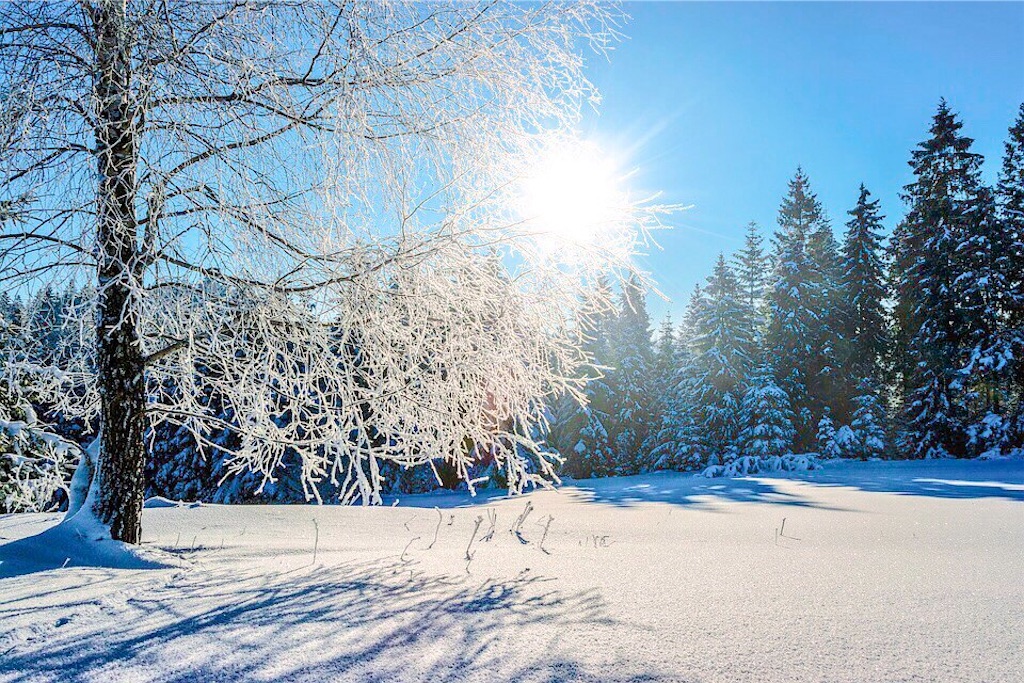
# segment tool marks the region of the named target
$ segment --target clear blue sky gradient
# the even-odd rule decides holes
[[[605,98],[598,112],[586,115],[583,131],[639,170],[631,184],[645,191],[662,190],[662,201],[695,206],[671,219],[675,229],[656,235],[664,251],[653,250],[641,261],[672,301],[649,300],[655,321],[669,309],[677,322],[695,282],[704,280],[719,252],[731,253],[741,246],[745,224],[755,219],[767,237],[774,228],[777,209],[797,164],[804,166],[840,237],[862,181],[880,201],[890,231],[905,211],[897,193],[912,178],[907,163],[911,149],[925,137],[939,99],[944,96],[964,122],[964,133],[975,139],[975,150],[986,156],[985,177],[995,180],[1006,134],[1024,98],[1024,3],[626,3],[631,20],[624,29],[630,39],[618,45],[609,62],[592,58],[589,73]]]

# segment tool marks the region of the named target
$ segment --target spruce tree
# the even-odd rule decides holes
[[[651,399],[651,409],[650,416],[651,428],[642,449],[650,466],[655,467],[660,456],[656,454],[666,435],[664,428],[678,367],[678,344],[670,314],[666,314],[660,326],[654,345],[654,355],[650,381]]]
[[[811,268],[810,276],[816,286],[809,291],[815,297],[806,304],[818,310],[819,324],[812,329],[812,348],[808,373],[808,387],[809,399],[816,415],[829,408],[835,419],[842,421],[849,415],[848,407],[854,386],[850,384],[848,372],[843,363],[846,341],[842,334],[843,325],[842,304],[845,297],[841,279],[841,261],[838,244],[834,236],[829,219],[823,213],[808,235],[807,250]]]
[[[704,291],[702,304],[696,315],[693,344],[695,376],[695,399],[697,414],[697,425],[709,452],[720,454],[734,452],[739,442],[740,420],[740,407],[751,369],[754,345],[751,321],[733,272],[721,254]]]
[[[966,346],[966,363],[961,369],[962,380],[967,392],[967,424],[968,446],[971,453],[1005,451],[1011,446],[1011,421],[1007,418],[1006,409],[1009,396],[1009,363],[1013,356],[1012,345],[1006,346],[1006,326],[1013,280],[1018,276],[1011,269],[1012,244],[1009,233],[997,216],[995,196],[989,187],[980,186],[974,199],[967,206],[966,233],[960,238],[956,255],[958,276],[954,283],[958,305],[967,327],[961,332]]]
[[[774,360],[775,378],[791,398],[797,435],[795,449],[805,450],[814,446],[814,409],[809,392],[812,379],[809,374],[816,361],[815,337],[822,322],[822,311],[817,304],[822,299],[821,285],[813,274],[814,269],[807,250],[808,236],[822,222],[822,209],[802,169],[798,168],[780,208],[778,219],[779,228],[774,235],[774,270],[768,292],[769,319],[765,340],[765,353]]]
[[[646,450],[650,455],[653,469],[692,469],[701,465],[701,457],[695,443],[697,434],[693,408],[693,365],[690,350],[690,327],[688,321],[692,316],[694,302],[702,297],[698,285],[691,300],[688,314],[677,330],[669,328],[670,318],[663,324],[656,350],[656,368],[662,380],[658,385],[660,410]]]
[[[853,444],[847,455],[864,459],[884,457],[888,442],[886,426],[886,413],[880,397],[880,391],[875,381],[869,378],[860,380],[857,393],[853,400],[854,406],[850,427],[853,435]]]
[[[608,426],[613,422],[616,409],[611,379],[616,361],[613,337],[616,333],[616,312],[611,309],[602,309],[586,322],[584,348],[592,362],[585,390],[586,404],[566,411],[562,416],[565,422],[552,427],[559,432],[557,448],[565,460],[562,469],[564,473],[576,478],[610,475],[614,469],[614,453],[610,439]],[[606,277],[598,280],[598,301],[607,302],[612,298],[611,287]]]
[[[1024,447],[1024,104],[1021,104],[1017,119],[1009,131],[996,191],[997,214],[1004,231],[1007,280],[1004,301],[1004,326],[1000,333],[993,354],[1006,361],[1001,373],[1005,380],[1007,405],[1006,410],[1009,417],[1010,445],[1017,448]]]
[[[652,380],[653,353],[650,334],[650,319],[647,311],[644,290],[638,277],[634,274],[623,285],[620,297],[620,308],[614,341],[616,348],[617,364],[610,377],[613,396],[612,424],[607,426],[616,455],[616,474],[632,474],[647,468],[650,464],[643,453],[643,448],[652,428],[651,416],[653,407]]]
[[[740,438],[743,455],[765,457],[786,455],[792,453],[795,434],[793,423],[793,416],[788,395],[775,381],[772,369],[767,363],[762,363],[753,374],[743,399],[741,420],[744,426]]]
[[[752,221],[747,225],[744,246],[734,257],[734,267],[741,294],[752,318],[756,335],[760,337],[764,331],[762,321],[765,316],[765,297],[769,279],[767,254],[764,248],[764,240],[756,223]]]
[[[856,206],[848,212],[851,218],[846,224],[847,228],[842,250],[843,320],[843,334],[847,354],[845,365],[851,379],[859,385],[862,380],[869,379],[876,383],[881,382],[884,372],[884,361],[889,341],[884,303],[886,297],[885,266],[881,242],[884,216],[879,214],[879,200],[870,200],[871,194],[862,183]]]
[[[904,188],[903,198],[910,210],[897,229],[893,241],[894,291],[897,301],[895,320],[901,354],[903,447],[909,457],[963,456],[967,454],[967,425],[966,392],[962,370],[969,341],[967,335],[972,326],[959,296],[962,279],[971,277],[958,253],[962,244],[974,234],[976,220],[973,210],[979,203],[981,156],[971,151],[972,140],[960,134],[962,125],[943,100],[934,116],[929,138],[913,150],[910,164],[916,179]]]
[[[841,457],[843,454],[837,439],[837,430],[834,422],[831,416],[831,412],[826,405],[823,411],[822,416],[818,422],[816,438],[816,451],[822,458],[831,459]]]

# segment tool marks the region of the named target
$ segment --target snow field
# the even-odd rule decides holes
[[[509,499],[446,494],[405,497],[394,507],[229,506],[153,507],[145,510],[145,547],[162,549],[181,566],[140,570],[72,566],[41,570],[51,558],[10,557],[10,546],[0,546],[0,681],[707,681],[1020,681],[1024,658],[1024,461],[830,463],[820,470],[732,479],[669,473],[568,483],[562,490]],[[0,542],[29,537],[57,521],[54,515],[11,515],[0,518]]]

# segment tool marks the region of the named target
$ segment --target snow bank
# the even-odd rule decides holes
[[[90,514],[83,511],[34,536],[23,538],[0,547],[0,578],[70,567],[99,567],[117,569],[150,569],[182,566],[181,560],[161,550],[130,545],[111,539],[107,530]]]
[[[816,454],[803,454],[797,455],[791,454],[783,456],[741,456],[726,464],[708,466],[701,472],[701,476],[708,478],[723,477],[739,477],[762,473],[785,472],[798,472],[819,469],[822,462]]]

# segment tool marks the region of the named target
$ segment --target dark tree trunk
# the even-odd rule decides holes
[[[138,133],[131,94],[131,38],[126,20],[124,0],[101,0],[92,12],[95,30],[96,68],[94,87],[97,121],[96,139],[99,177],[97,219],[97,241],[99,301],[97,320],[97,368],[101,407],[101,429],[97,489],[93,510],[101,522],[108,524],[112,538],[134,544],[140,543],[144,480],[145,387],[144,360],[139,336],[138,297],[141,270],[136,237],[135,194]]]

